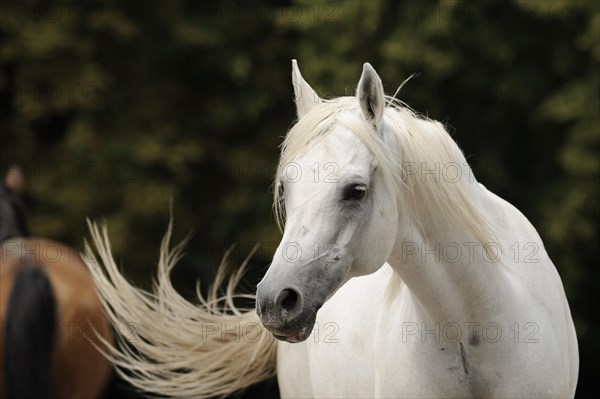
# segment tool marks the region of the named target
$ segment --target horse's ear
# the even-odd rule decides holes
[[[316,93],[307,82],[303,78],[298,67],[297,61],[293,58],[292,63],[292,80],[294,88],[295,100],[297,110],[297,114],[300,119],[303,116],[314,106],[322,101]]]
[[[382,118],[385,106],[385,95],[381,79],[374,69],[368,62],[363,65],[363,71],[358,84],[356,95],[358,99],[364,116],[367,122],[371,123],[377,128],[378,128]]]
[[[23,186],[23,180],[24,182],[23,174],[19,166],[13,165],[8,170],[4,178],[4,182],[5,186],[13,192],[18,194],[22,190]]]

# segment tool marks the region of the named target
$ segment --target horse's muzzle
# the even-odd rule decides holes
[[[277,291],[277,292],[264,288],[259,284],[257,289],[256,310],[263,324],[274,336],[277,339],[288,342],[300,342],[306,340],[310,335],[316,320],[316,309],[312,306],[306,303],[302,292],[296,286],[290,286]]]

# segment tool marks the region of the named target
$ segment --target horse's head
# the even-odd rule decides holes
[[[20,168],[13,166],[8,170],[3,182],[0,185],[0,242],[13,237],[20,237],[29,235],[28,223],[24,206],[18,194],[21,190],[23,185],[23,177]]]
[[[369,64],[365,64],[355,97],[344,97],[327,101],[321,100],[302,77],[294,60],[292,74],[299,121],[289,132],[284,143],[275,184],[275,206],[279,213],[285,212],[285,226],[282,240],[274,255],[273,262],[257,289],[257,311],[264,325],[279,339],[291,342],[303,341],[310,336],[318,310],[333,293],[352,277],[374,272],[387,260],[395,243],[398,221],[397,200],[392,166],[395,135],[388,134],[384,120],[385,99],[381,79]]]

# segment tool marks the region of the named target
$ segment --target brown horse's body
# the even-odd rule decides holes
[[[51,240],[31,238],[13,238],[2,243],[0,265],[0,319],[4,331],[11,293],[17,273],[27,265],[41,268],[47,275],[51,285],[55,306],[55,330],[49,357],[49,388],[48,397],[64,399],[75,398],[97,398],[101,396],[111,376],[112,365],[94,346],[90,341],[95,339],[95,330],[111,343],[114,339],[91,278],[78,252],[72,248]],[[3,387],[4,361],[12,361],[4,357],[5,333],[0,338],[0,387]]]

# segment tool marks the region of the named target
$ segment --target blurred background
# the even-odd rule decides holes
[[[191,298],[196,278],[209,283],[224,252],[234,243],[231,266],[239,265],[257,241],[261,243],[242,288],[250,293],[266,269],[280,238],[271,210],[272,180],[282,139],[295,117],[290,71],[292,58],[297,58],[305,79],[324,97],[353,94],[364,62],[369,61],[378,71],[389,95],[413,72],[421,73],[398,96],[420,113],[447,123],[481,182],[521,210],[537,228],[563,280],[577,328],[581,360],[578,397],[593,393],[594,376],[600,375],[597,298],[599,273],[600,2],[588,1],[252,1],[42,1],[7,1],[0,3],[0,171],[19,163],[26,177],[24,198],[30,212],[33,235],[55,238],[81,249],[86,232],[85,218],[106,219],[114,248],[125,274],[140,287],[149,287],[157,260],[159,244],[169,218],[169,200],[173,199],[177,240],[194,231],[187,254],[173,275],[177,287]],[[276,396],[275,381],[264,388]]]

